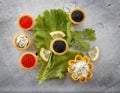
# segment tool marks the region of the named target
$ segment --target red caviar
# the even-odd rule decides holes
[[[30,30],[32,28],[33,24],[33,22],[34,22],[32,17],[28,15],[24,15],[20,17],[18,21],[18,24],[21,29],[26,30]]]
[[[34,54],[30,53],[26,53],[22,55],[21,58],[20,62],[22,67],[26,69],[31,69],[35,67],[37,62],[36,57]]]

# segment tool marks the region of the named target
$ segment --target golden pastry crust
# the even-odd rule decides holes
[[[87,78],[85,77],[80,77],[79,81],[82,83],[86,83],[87,82]]]
[[[71,70],[71,66],[68,67],[68,72],[72,74],[74,72]]]
[[[88,64],[90,70],[92,70],[94,68],[93,64],[88,63],[90,64]]]
[[[72,77],[73,80],[78,80],[79,78],[80,77],[76,77],[75,74],[76,73],[72,73],[71,77]]]
[[[13,41],[14,47],[18,49],[19,50],[25,50],[29,48],[31,44],[31,40],[29,36],[29,35],[23,33],[19,33],[21,34],[18,34],[15,36]],[[28,39],[28,45],[26,47],[22,48],[18,47],[16,44],[16,40],[19,35],[25,35]]]
[[[88,56],[84,56],[83,59],[84,60],[85,60],[87,64],[90,62],[90,58]]]
[[[75,61],[79,60],[83,60],[83,57],[79,55],[76,55],[75,57]]]
[[[82,24],[86,19],[86,14],[83,9],[79,8],[75,8],[71,10],[69,14],[69,18],[73,24]],[[71,16],[74,11],[76,11],[76,10],[80,11],[80,13],[81,11],[84,17],[82,21],[78,22],[74,21]]]
[[[69,60],[68,63],[70,65],[72,65],[77,62],[74,60]]]
[[[19,60],[20,64],[20,65],[23,69],[30,70],[35,68],[37,64],[37,60],[36,55],[30,52],[25,52],[27,53],[23,53],[20,57],[20,62]],[[33,56],[34,56],[35,60],[35,62],[34,66],[33,66],[29,68],[23,66],[22,63],[22,59],[24,55],[27,55],[25,54],[29,54]]]
[[[21,15],[18,19],[17,24],[18,22],[18,27],[23,30],[26,31],[31,30],[33,28],[34,24],[34,18],[28,14],[23,14],[25,15]],[[20,23],[20,19],[24,16],[27,16],[31,18],[32,20],[32,24],[29,28],[25,28],[21,27],[19,21]]]
[[[92,72],[90,71],[88,71],[87,79],[88,78],[92,78],[93,76]]]
[[[68,48],[68,44],[66,40],[61,38],[57,38],[53,40],[52,41],[50,45],[50,48],[52,52],[56,55],[65,55],[63,54],[67,53],[69,46]],[[63,41],[65,43],[66,47],[66,48],[63,52],[59,53],[57,52],[53,49],[53,45],[55,41]]]

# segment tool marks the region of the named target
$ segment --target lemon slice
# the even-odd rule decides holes
[[[98,46],[94,46],[96,47],[94,49],[89,51],[88,54],[93,62],[97,61],[97,60],[99,57],[100,50]]]
[[[57,38],[61,38],[65,37],[65,34],[61,31],[52,31],[54,32],[50,32],[50,34],[53,39]]]
[[[41,48],[40,51],[40,57],[41,57],[43,61],[47,62],[51,52],[50,50],[47,50],[43,48]]]

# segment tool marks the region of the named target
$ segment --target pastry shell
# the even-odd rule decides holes
[[[65,55],[63,54],[67,53],[69,46],[68,48],[68,44],[66,40],[61,38],[57,38],[53,40],[52,41],[50,45],[50,48],[52,52],[56,55]],[[66,49],[62,52],[60,53],[56,52],[53,48],[53,45],[55,41],[64,41],[65,45],[66,45]]]
[[[22,33],[18,34],[14,37],[13,43],[15,48],[19,50],[25,50],[29,48],[31,44],[31,40],[29,35]],[[27,47],[21,48],[16,45],[16,40],[19,35],[25,35],[28,39],[28,45],[26,46]]]
[[[84,10],[80,8],[73,8],[70,12],[69,14],[69,18],[72,23],[75,24],[82,24],[86,19],[86,14]],[[76,12],[76,10],[81,12],[83,14],[84,18],[83,17],[82,21],[78,22],[74,21],[71,16],[72,16],[72,14],[75,10]]]
[[[20,57],[20,65],[23,69],[30,70],[36,67],[37,63],[37,59],[36,55],[31,52],[27,52],[23,53]],[[22,59],[24,55],[27,55],[25,54],[29,54],[33,56],[34,56],[35,60],[35,62],[34,66],[33,66],[29,68],[23,66],[22,63]]]

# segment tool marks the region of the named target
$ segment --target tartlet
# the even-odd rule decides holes
[[[88,82],[87,81],[87,79],[92,78],[93,75],[91,71],[93,68],[94,67],[93,64],[90,63],[90,58],[87,56],[81,57],[83,56],[77,55],[76,56],[74,60],[69,60],[68,63],[68,72],[70,73],[73,80],[78,80],[82,83]],[[79,61],[79,65],[78,63]],[[78,71],[80,72],[77,72]]]
[[[27,14],[25,14],[21,16],[18,18],[18,27],[23,30],[26,31],[31,30],[34,24],[34,18],[31,16]]]
[[[86,17],[86,14],[83,9],[79,8],[74,8],[70,11],[69,16],[69,18],[73,24],[81,24],[85,21]]]
[[[50,45],[50,48],[52,52],[56,55],[64,55],[68,50],[68,44],[66,40],[61,38],[57,38],[53,40],[52,41]]]
[[[23,53],[20,57],[20,65],[23,69],[30,70],[36,67],[37,63],[37,60],[36,55],[31,52],[25,52],[27,53]]]
[[[15,48],[19,50],[25,50],[29,48],[31,44],[31,40],[29,35],[22,33],[18,34],[14,37],[13,43]],[[23,47],[18,46],[17,43],[17,39],[20,35],[24,35],[27,39],[28,41],[27,46]]]

